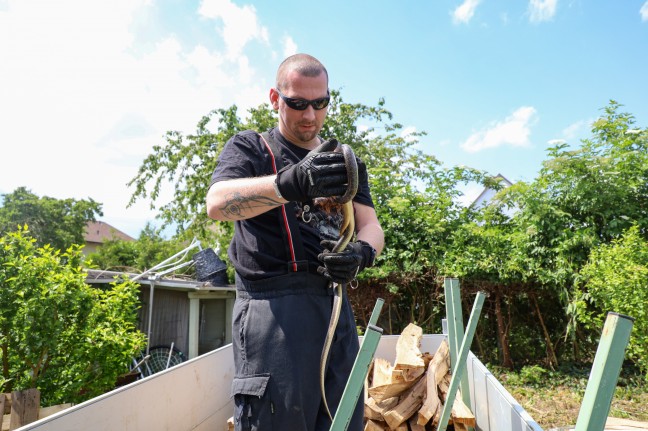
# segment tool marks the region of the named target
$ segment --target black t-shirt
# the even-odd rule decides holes
[[[288,264],[291,260],[282,224],[281,206],[254,217],[235,222],[235,233],[228,251],[229,257],[238,273],[248,280],[258,280],[288,273]],[[259,134],[253,131],[244,131],[231,138],[224,147],[212,176],[211,184],[221,181],[233,179],[265,176],[273,174],[272,159]],[[337,240],[342,219],[341,213],[330,214],[317,207],[311,202],[285,204],[286,212],[296,212],[287,216],[297,218],[303,249],[305,256],[296,256],[296,260],[308,260],[308,267],[312,272],[319,264],[316,256],[322,251],[321,240],[326,239]],[[310,151],[289,143],[276,128],[269,131],[281,150],[281,155],[284,166],[292,165],[305,157]],[[366,174],[359,177],[359,189],[353,201],[373,207]]]

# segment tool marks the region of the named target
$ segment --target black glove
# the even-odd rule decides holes
[[[318,255],[318,259],[325,265],[318,267],[318,273],[337,283],[348,283],[352,281],[360,271],[367,267],[372,267],[375,259],[375,250],[370,244],[364,241],[350,242],[342,252],[334,253],[329,251],[335,246],[336,241],[328,240],[322,240],[321,245],[326,249]]]
[[[332,152],[337,146],[337,140],[331,140],[321,144],[318,148],[312,151],[299,163],[281,169],[277,174],[276,185],[282,197],[289,201],[306,201],[313,198],[344,195],[348,184],[347,171],[342,153]]]

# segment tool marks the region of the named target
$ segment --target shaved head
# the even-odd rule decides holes
[[[285,59],[280,65],[277,72],[276,81],[277,88],[284,91],[289,85],[286,78],[290,72],[295,71],[302,76],[311,77],[316,77],[323,73],[325,74],[328,82],[328,74],[326,69],[322,63],[314,57],[307,54],[295,54]]]

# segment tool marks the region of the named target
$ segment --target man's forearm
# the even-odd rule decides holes
[[[271,176],[228,180],[216,183],[211,186],[207,194],[207,213],[210,218],[222,221],[234,221],[246,219],[259,215],[287,202],[286,200],[277,197],[273,187],[275,176]]]

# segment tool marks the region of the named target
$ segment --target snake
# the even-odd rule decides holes
[[[340,143],[339,148],[344,156],[344,161],[347,171],[347,188],[344,195],[332,198],[336,203],[342,205],[342,221],[340,229],[340,236],[330,252],[336,253],[341,252],[347,247],[355,232],[355,220],[352,200],[357,192],[358,186],[358,168],[356,158],[350,146]],[[334,335],[339,319],[341,311],[343,299],[344,284],[331,282],[333,289],[333,303],[331,316],[321,356],[320,371],[320,388],[324,405],[331,421],[334,420],[328,405],[325,390],[325,384],[326,370]]]

